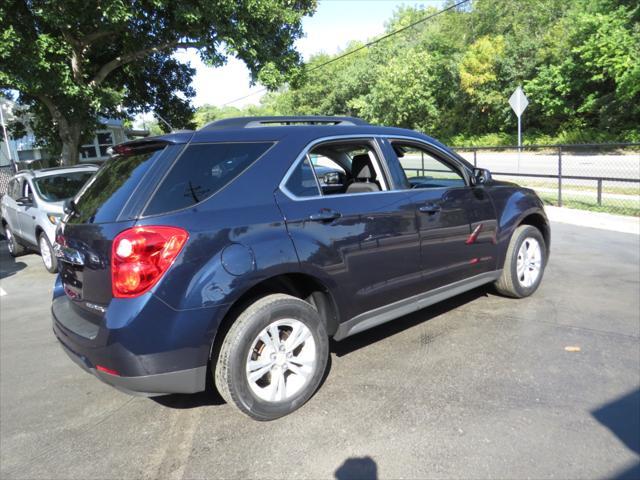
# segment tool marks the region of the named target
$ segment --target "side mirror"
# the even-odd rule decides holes
[[[65,200],[63,206],[63,210],[66,215],[72,215],[76,212],[75,208],[75,204],[72,198]]]
[[[335,172],[330,172],[325,174],[323,178],[323,182],[327,185],[339,185],[340,183],[340,177],[339,173]]]
[[[19,197],[16,201],[17,204],[21,206],[32,206],[33,204],[33,202],[31,198],[27,197]]]
[[[493,179],[489,170],[481,168],[474,168],[472,174],[471,181],[472,185],[480,185],[488,183]]]

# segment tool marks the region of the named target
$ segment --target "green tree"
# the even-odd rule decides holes
[[[615,132],[633,128],[637,129],[640,112],[640,31],[637,21],[638,5],[634,9],[609,1],[577,1],[566,17],[559,20],[554,29],[564,32],[562,36],[555,37],[544,54],[544,58],[535,75],[526,84],[526,89],[530,92],[535,114],[558,129],[568,128],[579,129],[589,128]]]
[[[133,0],[124,2],[120,0],[90,1],[85,0],[33,1],[5,0],[0,6],[0,89],[20,91],[19,100],[31,110],[36,132],[61,149],[63,163],[77,163],[79,143],[91,136],[97,126],[98,115],[125,118],[142,111],[156,110],[175,127],[191,127],[192,108],[189,101],[194,95],[190,82],[195,70],[171,57],[178,48],[196,48],[205,62],[212,66],[222,66],[230,54],[244,60],[251,73],[252,79],[272,88],[281,83],[298,68],[300,59],[293,42],[302,35],[301,18],[314,12],[316,0],[254,0],[241,2],[230,0]]]

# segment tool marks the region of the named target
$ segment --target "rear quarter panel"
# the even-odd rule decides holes
[[[189,232],[190,237],[179,257],[154,290],[154,294],[173,309],[182,310],[205,308],[214,308],[217,318],[222,306],[232,304],[254,285],[263,280],[282,273],[299,271],[299,262],[286,228],[282,215],[275,202],[274,191],[297,152],[278,142],[269,152],[259,159],[246,171],[217,193],[198,205],[172,213],[145,217],[137,221],[138,226],[159,224],[180,226]]]

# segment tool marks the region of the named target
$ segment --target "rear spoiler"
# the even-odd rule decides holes
[[[122,156],[142,153],[163,148],[168,145],[180,144],[189,142],[194,133],[195,132],[187,130],[173,133],[161,136],[139,139],[122,143],[110,148],[110,154],[113,155],[123,155]]]

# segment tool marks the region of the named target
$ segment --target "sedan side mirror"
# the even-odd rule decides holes
[[[481,168],[474,168],[472,174],[471,181],[472,185],[480,185],[488,183],[493,179],[489,170]]]

